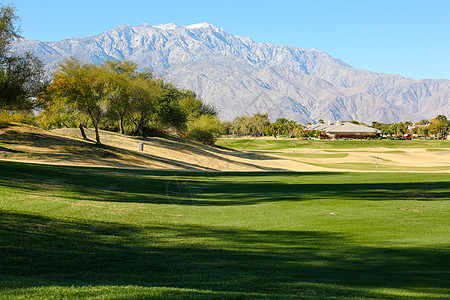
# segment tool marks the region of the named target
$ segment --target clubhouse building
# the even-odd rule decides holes
[[[319,131],[323,133],[329,137],[334,139],[337,138],[363,138],[375,136],[382,134],[380,130],[370,127],[362,125],[355,124],[348,122],[344,122],[342,123],[338,122],[335,124],[314,124],[309,126],[304,130],[309,131]]]

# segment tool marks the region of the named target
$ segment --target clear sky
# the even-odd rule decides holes
[[[450,0],[269,0],[179,0],[121,0],[0,0],[3,4],[11,3],[18,9],[23,37],[45,41],[55,41],[70,37],[93,36],[122,24],[135,25],[146,23],[153,25],[172,23],[183,25],[206,22],[216,25],[235,35],[249,37],[258,42],[270,42],[276,44],[319,49],[355,67],[377,72],[397,74],[416,79],[432,79],[443,78],[450,79]]]

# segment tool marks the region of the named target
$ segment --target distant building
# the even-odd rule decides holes
[[[304,130],[311,131],[315,130],[323,132],[331,138],[359,138],[371,136],[375,136],[382,133],[380,130],[370,127],[362,125],[359,125],[348,122],[342,123],[338,122],[335,124],[314,124],[309,126]]]

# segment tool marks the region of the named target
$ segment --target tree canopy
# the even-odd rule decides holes
[[[74,58],[69,58],[61,64],[44,96],[46,107],[42,117],[46,124],[58,126],[79,122],[84,138],[83,127],[86,125],[86,116],[95,129],[97,143],[100,143],[99,127],[118,128],[121,134],[127,132],[144,136],[154,128],[167,128],[182,133],[190,130],[192,126],[196,126],[196,132],[205,129],[205,119],[199,120],[204,115],[214,116],[216,112],[214,108],[204,104],[192,91],[180,90],[173,85],[153,77],[152,73],[146,70],[139,72],[136,63],[125,61],[106,61],[100,65],[82,63]],[[60,117],[68,118],[72,115],[72,120],[64,120]],[[216,136],[217,130],[208,130]],[[194,138],[200,136],[199,134],[191,134]],[[199,128],[198,124],[202,124]]]
[[[39,93],[43,89],[45,81],[43,65],[37,58],[29,53],[17,54],[11,53],[11,45],[14,39],[19,37],[19,30],[17,24],[19,20],[16,14],[16,10],[12,5],[0,5],[0,98],[0,110],[33,109],[39,102],[35,101]]]

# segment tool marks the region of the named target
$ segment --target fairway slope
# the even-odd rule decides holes
[[[450,141],[309,141],[266,138],[252,139],[222,139],[218,141],[219,147],[212,147],[174,136],[141,138],[105,131],[100,132],[102,145],[95,145],[94,130],[86,129],[88,141],[81,139],[80,130],[73,128],[67,128],[48,131],[32,126],[20,124],[0,125],[0,159],[14,161],[60,165],[103,167],[161,170],[196,171],[234,171],[243,172],[266,171],[284,172],[291,171],[331,172],[340,171],[377,172],[429,172],[450,173]],[[144,143],[144,151],[138,151],[140,141]]]
[[[279,157],[270,156],[260,153],[207,146],[174,136],[169,136],[165,138],[157,137],[146,138],[122,135],[117,133],[104,131],[99,132],[103,145],[97,145],[93,142],[95,139],[93,130],[86,130],[89,141],[83,140],[78,129],[73,128],[59,129],[48,131],[32,126],[20,124],[9,124],[0,128],[0,158],[5,160],[60,165],[89,166],[164,170],[207,171],[282,171],[303,170],[320,170],[324,168],[306,165],[302,163],[293,163],[289,160]],[[144,151],[138,151],[139,142],[144,142]]]

